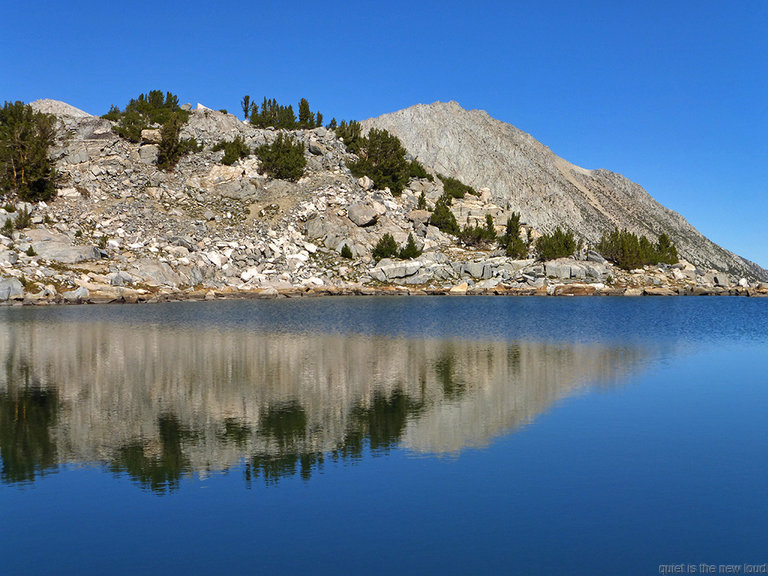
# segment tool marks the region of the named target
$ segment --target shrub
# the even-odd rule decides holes
[[[562,231],[559,226],[552,235],[542,235],[537,241],[536,246],[537,253],[540,259],[544,261],[551,260],[572,255],[576,249],[576,241],[572,230]]]
[[[356,177],[369,176],[377,189],[389,188],[394,195],[400,195],[409,179],[409,170],[408,163],[405,157],[406,152],[398,138],[385,130],[370,129],[368,136],[360,140],[359,160],[349,163],[348,167]]]
[[[49,148],[55,143],[55,118],[51,115],[33,111],[31,106],[18,101],[14,103],[5,102],[0,112],[0,193],[16,193],[22,200],[29,201],[49,200],[55,193],[56,171],[54,163],[48,157]]]
[[[221,162],[226,165],[231,165],[238,160],[246,157],[251,154],[251,151],[241,136],[237,136],[231,141],[223,141],[216,144],[212,149],[214,151],[219,151],[224,150],[224,155]]]
[[[492,217],[489,213],[486,216],[486,224],[484,227],[479,225],[471,226],[467,224],[458,234],[459,240],[468,246],[478,246],[496,241],[496,234]]]
[[[620,267],[629,270],[647,265],[662,263],[673,264],[678,261],[677,250],[666,234],[661,234],[656,245],[652,244],[645,236],[638,236],[624,229],[620,230],[616,229],[609,234],[604,234],[596,248],[605,258]]]
[[[439,198],[435,205],[435,208],[429,222],[444,232],[452,234],[459,234],[459,228],[455,217],[450,209],[451,197],[444,195]]]
[[[30,257],[36,256],[37,254],[32,245],[31,244],[25,252],[26,255]]]
[[[353,255],[351,250],[347,244],[345,243],[342,248],[341,251],[341,257],[348,259],[352,259]]]
[[[12,220],[9,218],[5,220],[4,225],[0,229],[0,233],[10,238],[12,237],[14,229],[14,225]]]
[[[255,151],[261,162],[263,171],[273,178],[295,181],[299,180],[302,176],[306,167],[305,146],[303,142],[296,142],[293,138],[280,133],[272,144],[259,146]]]
[[[427,172],[423,165],[417,160],[413,159],[409,164],[409,178],[417,178],[426,179],[431,182],[434,181],[433,175]]]
[[[179,137],[184,124],[186,121],[186,117],[179,115],[172,115],[163,125],[161,129],[161,140],[158,153],[157,166],[164,170],[169,170],[173,169],[181,158],[185,155],[191,152],[198,151],[200,148],[194,138],[188,139],[183,139]]]
[[[427,208],[425,193],[422,191],[419,196],[418,199],[417,205],[417,209],[422,210],[426,210]]]
[[[505,234],[499,238],[499,245],[504,249],[507,256],[512,258],[519,259],[525,258],[528,252],[528,248],[524,242],[520,237],[520,214],[514,211],[511,216],[507,219]]]
[[[342,120],[341,124],[337,127],[335,129],[336,136],[342,139],[348,152],[356,154],[360,151],[360,145],[362,138],[361,134],[362,128],[360,123],[354,120],[347,123],[346,121]],[[331,121],[334,123],[335,119]]]
[[[372,253],[374,260],[378,261],[384,258],[390,258],[398,256],[398,249],[397,244],[394,238],[390,233],[385,233],[379,240],[373,250]]]
[[[20,230],[31,226],[31,217],[29,213],[26,209],[21,209],[18,213],[15,219],[15,223],[14,224],[16,229]]]
[[[271,127],[283,129],[292,130],[298,127],[298,125],[294,111],[291,105],[285,106],[278,104],[275,99],[267,99],[265,96],[260,110],[257,104],[252,104],[250,119],[250,123],[257,128],[266,128]]]
[[[443,182],[444,188],[444,193],[453,198],[464,198],[465,194],[478,195],[478,194],[474,188],[463,183],[458,179],[438,174],[438,178]]]
[[[139,142],[141,138],[141,131],[152,125],[158,125],[163,126],[172,119],[176,119],[183,126],[189,118],[190,112],[180,109],[178,97],[170,92],[166,92],[164,97],[162,90],[154,90],[144,94],[140,94],[138,98],[132,99],[122,112],[116,106],[112,106],[109,112],[102,117],[118,122],[113,129],[115,133],[132,142]]]
[[[417,248],[412,234],[410,232],[405,246],[400,249],[398,256],[402,259],[412,259],[417,257],[421,255],[422,251]]]

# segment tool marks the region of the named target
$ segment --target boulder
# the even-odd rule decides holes
[[[134,263],[134,272],[131,276],[136,276],[140,278],[149,285],[159,286],[166,285],[164,286],[176,287],[183,282],[182,278],[171,268],[169,264],[149,259],[141,259]]]
[[[602,264],[606,263],[608,261],[604,257],[595,251],[589,250],[587,253],[587,261]]]
[[[468,290],[468,284],[465,282],[460,284],[452,286],[449,290],[449,294],[454,295],[465,295]]]
[[[407,214],[407,219],[416,224],[422,224],[426,225],[429,221],[431,217],[432,213],[426,210],[413,210]]]
[[[12,278],[4,278],[0,279],[0,301],[17,300],[23,299],[24,295],[24,287],[21,282],[21,281],[16,278],[10,277]]]
[[[389,259],[383,259],[369,272],[372,277],[382,282],[392,281],[412,276],[418,272],[424,263],[417,260],[398,261]]]
[[[731,283],[729,278],[727,274],[718,271],[714,276],[714,282],[715,286],[724,287],[728,287]]]
[[[485,265],[481,262],[467,262],[462,265],[461,272],[463,274],[465,273],[475,278],[484,278]]]
[[[66,301],[72,303],[82,302],[88,300],[90,294],[88,289],[82,286],[80,286],[75,290],[62,293],[62,298]]]
[[[357,203],[350,206],[347,213],[348,218],[359,227],[369,226],[375,223],[378,218],[378,214],[374,207],[368,204],[362,203]]]
[[[149,144],[140,146],[139,151],[139,157],[141,162],[148,165],[156,164],[158,157],[159,151],[159,147],[155,144]]]
[[[39,258],[66,264],[72,264],[90,260],[97,260],[101,258],[101,251],[96,247],[91,245],[87,246],[74,245],[68,242],[48,241],[41,241],[37,242],[33,242],[32,246]]]
[[[373,182],[368,176],[364,176],[358,179],[358,184],[365,190],[370,190],[373,186]]]
[[[160,144],[162,139],[161,132],[159,129],[143,129],[141,132],[141,141],[151,144]]]
[[[571,276],[571,263],[555,260],[544,263],[545,276],[565,279],[569,279]]]
[[[594,295],[597,290],[596,286],[588,284],[569,284],[565,285],[559,285],[554,287],[553,294],[557,296],[577,296]]]
[[[15,265],[18,261],[18,255],[16,251],[10,250],[0,250],[0,266],[9,265]]]
[[[677,291],[670,288],[659,286],[655,286],[651,287],[647,287],[643,289],[643,294],[650,296],[669,296],[678,295]]]

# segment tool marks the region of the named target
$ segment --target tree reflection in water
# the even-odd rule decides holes
[[[234,468],[242,470],[247,487],[257,479],[271,485],[293,475],[308,480],[330,462],[352,463],[401,448],[420,453],[455,453],[471,446],[483,446],[500,434],[526,424],[558,400],[589,384],[614,382],[647,358],[651,350],[594,344],[476,341],[327,334],[268,334],[231,330],[180,330],[159,325],[129,326],[118,323],[51,323],[0,324],[0,359],[7,367],[0,377],[0,452],[3,484],[30,482],[64,462],[96,463],[118,475],[126,475],[144,489],[166,494],[179,488],[183,477]]]

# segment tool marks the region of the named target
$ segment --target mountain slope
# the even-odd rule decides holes
[[[506,123],[493,119],[485,111],[464,109],[456,102],[418,105],[362,122],[365,132],[373,127],[386,129],[400,138],[407,150],[426,166],[440,173],[458,178],[476,188],[490,188],[494,203],[520,212],[525,222],[541,233],[551,233],[557,226],[570,228],[590,242],[597,242],[603,233],[617,227],[654,238],[665,231],[676,245],[681,256],[699,267],[723,270],[732,274],[768,279],[768,271],[708,240],[679,214],[666,208],[652,198],[642,187],[618,174],[605,170],[587,170],[567,162],[531,136]]]

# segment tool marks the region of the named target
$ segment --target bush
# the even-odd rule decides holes
[[[257,128],[265,128],[272,127],[282,129],[291,130],[295,129],[299,126],[293,109],[291,105],[285,106],[278,104],[275,99],[268,99],[265,97],[260,110],[258,104],[252,104],[250,119],[250,123]]]
[[[199,151],[200,147],[194,138],[188,139],[184,139],[180,138],[180,134],[186,119],[181,115],[172,115],[163,125],[161,129],[161,140],[158,153],[157,166],[164,170],[172,170],[183,156],[191,152]]]
[[[379,240],[373,250],[372,253],[374,260],[378,261],[385,258],[392,258],[398,256],[398,249],[397,244],[394,238],[390,233],[385,233]]]
[[[638,236],[626,230],[616,230],[606,235],[604,233],[596,248],[606,259],[624,269],[629,270],[647,265],[662,263],[673,264],[678,262],[677,250],[665,233],[661,234],[656,245],[652,244],[645,236]]]
[[[406,152],[398,138],[385,130],[370,129],[368,136],[360,140],[359,160],[349,163],[348,167],[356,177],[369,176],[377,189],[389,188],[394,195],[400,195],[409,179],[409,166],[405,157]]]
[[[23,201],[37,201],[48,200],[55,195],[56,172],[54,163],[48,157],[49,148],[55,143],[55,118],[51,115],[33,111],[31,106],[18,101],[14,103],[5,102],[0,112],[0,192],[5,194],[16,193]]]
[[[414,159],[409,164],[409,178],[415,178],[426,179],[431,182],[435,180],[432,174],[428,173],[422,164],[418,160]]]
[[[342,248],[340,253],[342,257],[348,259],[352,259],[353,255],[351,250],[347,244],[345,243]]]
[[[233,141],[223,141],[216,144],[212,149],[214,151],[219,151],[224,150],[224,155],[221,162],[226,165],[232,165],[238,160],[246,157],[251,154],[251,151],[241,136],[236,136]]]
[[[112,106],[109,112],[102,117],[119,123],[113,128],[115,133],[128,140],[135,143],[140,142],[141,138],[141,131],[153,125],[163,126],[173,118],[183,126],[189,118],[190,112],[180,109],[178,97],[170,92],[166,92],[164,97],[162,90],[153,90],[146,94],[140,94],[138,98],[132,99],[122,112],[116,106]]]
[[[505,234],[499,238],[499,245],[504,249],[507,256],[516,259],[522,259],[528,256],[528,248],[525,243],[520,237],[520,213],[513,212],[511,216],[507,219]]]
[[[336,136],[343,139],[347,151],[354,154],[358,154],[360,150],[360,145],[362,138],[361,134],[362,128],[360,123],[354,120],[347,123],[346,121],[342,120],[341,124],[337,127],[335,129]],[[334,123],[335,119],[331,121]]]
[[[486,216],[486,224],[484,227],[479,225],[471,226],[467,225],[459,232],[458,237],[461,242],[468,246],[478,246],[496,241],[496,234],[492,217],[489,213]]]
[[[9,238],[11,238],[13,234],[14,230],[14,225],[13,220],[9,218],[5,220],[4,225],[0,229],[0,233]]]
[[[442,231],[451,234],[459,234],[459,228],[455,217],[450,209],[451,197],[444,195],[439,198],[435,205],[435,208],[431,217],[429,223],[435,226]]]
[[[445,176],[438,174],[438,178],[443,182],[444,188],[444,193],[453,198],[464,198],[466,194],[479,195],[474,188],[461,182],[461,181],[455,178]]]
[[[427,208],[425,193],[422,191],[419,196],[418,198],[417,205],[417,209],[420,210],[426,210]]]
[[[14,225],[17,230],[27,228],[32,225],[30,213],[25,209],[21,209],[18,213],[15,219]]]
[[[398,256],[402,259],[412,259],[417,257],[421,255],[422,251],[417,248],[412,234],[410,232],[405,246],[400,249]]]
[[[259,146],[255,151],[261,162],[263,171],[273,178],[295,181],[299,180],[302,176],[306,167],[305,146],[303,142],[296,142],[293,138],[280,133],[272,144]]]
[[[572,230],[562,231],[559,226],[552,235],[542,235],[537,241],[536,246],[537,253],[539,258],[544,261],[571,256],[576,249],[576,241]]]

